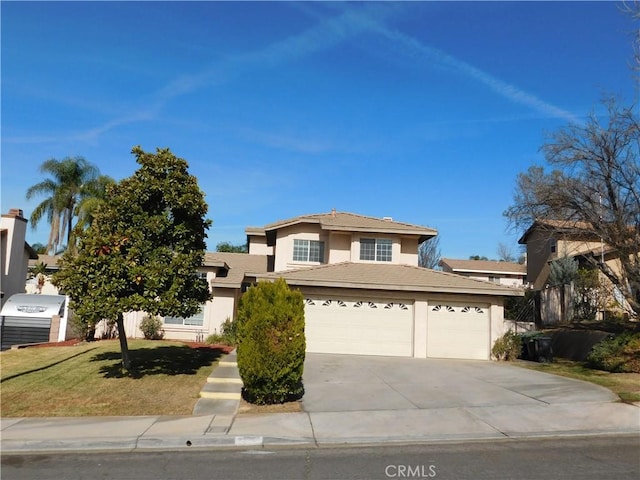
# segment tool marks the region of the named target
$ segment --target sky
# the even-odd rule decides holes
[[[166,147],[185,160],[206,196],[212,226],[208,233],[208,249],[213,252],[218,242],[245,243],[245,228],[306,214],[343,211],[437,228],[441,252],[447,258],[467,258],[473,254],[497,259],[499,244],[504,244],[517,256],[519,232],[511,230],[502,212],[512,203],[516,176],[535,164],[545,165],[540,149],[550,133],[603,111],[598,102],[604,94],[613,94],[630,103],[635,92],[631,68],[633,23],[614,2],[74,2],[27,2],[1,1],[1,211],[21,207],[27,219],[42,197],[26,201],[26,189],[46,178],[38,169],[46,159],[81,156],[118,181],[133,174],[138,167],[130,149],[139,144],[146,152]],[[49,227],[44,220],[26,234],[28,243],[47,243]]]

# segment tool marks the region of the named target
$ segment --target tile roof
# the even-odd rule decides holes
[[[62,256],[63,255],[55,255],[37,254],[37,258],[33,258],[29,260],[28,264],[31,268],[31,266],[35,266],[40,263],[44,263],[48,269],[54,270],[59,268],[58,263]]]
[[[409,265],[344,262],[303,269],[259,275],[258,279],[276,279],[282,277],[291,285],[351,288],[421,292],[480,294],[518,296],[523,295],[523,291],[512,287],[502,286],[492,283],[473,279],[455,274],[437,271]]]
[[[344,231],[355,231],[377,233],[384,233],[420,235],[423,240],[433,236],[437,235],[437,230],[427,227],[401,222],[394,221],[390,218],[379,218],[366,216],[343,212],[337,212],[333,211],[328,213],[304,215],[271,223],[263,227],[249,227],[244,231],[248,234],[261,234],[296,224],[303,223],[319,224],[323,230]]]
[[[543,219],[536,219],[530,227],[525,232],[518,241],[519,244],[525,244],[529,235],[535,230],[537,229],[550,232],[565,232],[577,235],[595,236],[592,226],[586,222],[565,220]]]
[[[256,274],[263,274],[267,272],[267,255],[252,255],[244,253],[211,252],[205,254],[203,265],[213,267],[223,267],[228,269],[226,277],[216,277],[212,282],[212,286],[239,288],[247,275],[252,276]]]
[[[454,271],[465,272],[500,273],[509,274],[525,275],[527,270],[526,265],[510,262],[491,261],[479,260],[464,260],[443,258],[440,263],[446,265]]]

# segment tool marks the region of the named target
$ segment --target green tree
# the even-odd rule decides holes
[[[248,253],[248,247],[246,243],[242,245],[234,245],[229,242],[221,242],[217,244],[216,249],[217,252],[240,253]]]
[[[237,317],[238,352],[238,367],[244,386],[243,395],[247,401],[258,404],[266,404],[281,403],[302,397],[304,390],[302,379],[306,346],[304,327],[304,301],[301,292],[290,290],[284,279],[280,278],[275,282],[261,282],[250,288],[240,299]]]
[[[65,240],[67,245],[71,245],[73,228],[73,220],[78,214],[77,206],[87,198],[95,196],[100,187],[100,176],[98,168],[82,157],[67,157],[62,160],[50,159],[45,161],[40,167],[40,172],[49,175],[50,177],[30,187],[25,194],[27,200],[40,196],[47,196],[33,211],[30,217],[31,226],[35,229],[42,218],[46,217],[50,227],[50,233],[47,245],[47,251],[53,254],[57,253]]]
[[[54,282],[70,296],[70,306],[85,322],[94,324],[102,318],[116,322],[121,347],[123,367],[128,371],[131,367],[123,316],[125,312],[143,311],[150,315],[188,317],[196,313],[211,296],[206,281],[195,274],[204,259],[206,232],[211,222],[205,219],[208,207],[195,177],[189,174],[187,162],[177,157],[168,149],[158,149],[155,154],[144,152],[139,146],[132,150],[140,167],[133,175],[108,188],[107,200],[95,213],[95,221],[85,230],[79,233],[77,251],[66,251],[61,261],[60,270],[54,277]]]

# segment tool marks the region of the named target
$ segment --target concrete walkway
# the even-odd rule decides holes
[[[237,414],[240,384],[234,353],[221,360],[205,386],[192,416],[41,418],[2,418],[0,422],[2,453],[21,452],[122,450],[229,447],[262,447],[293,445],[373,444],[391,442],[430,442],[555,436],[624,434],[640,435],[640,410],[638,406],[619,403],[609,390],[587,383],[496,362],[432,360],[309,354],[305,363],[303,412],[271,414]]]

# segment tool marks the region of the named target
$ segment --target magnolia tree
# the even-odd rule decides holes
[[[116,323],[121,346],[123,367],[129,371],[131,366],[123,317],[126,312],[143,311],[150,315],[187,317],[195,314],[210,297],[207,282],[196,275],[196,269],[202,265],[205,251],[206,232],[211,222],[205,218],[208,208],[195,177],[189,174],[187,162],[177,157],[168,149],[159,149],[154,153],[144,152],[139,146],[132,150],[140,167],[133,175],[110,187],[105,203],[99,207],[90,226],[79,234],[78,251],[64,253],[59,271],[53,280],[70,298],[70,307],[88,324],[105,319]]]

